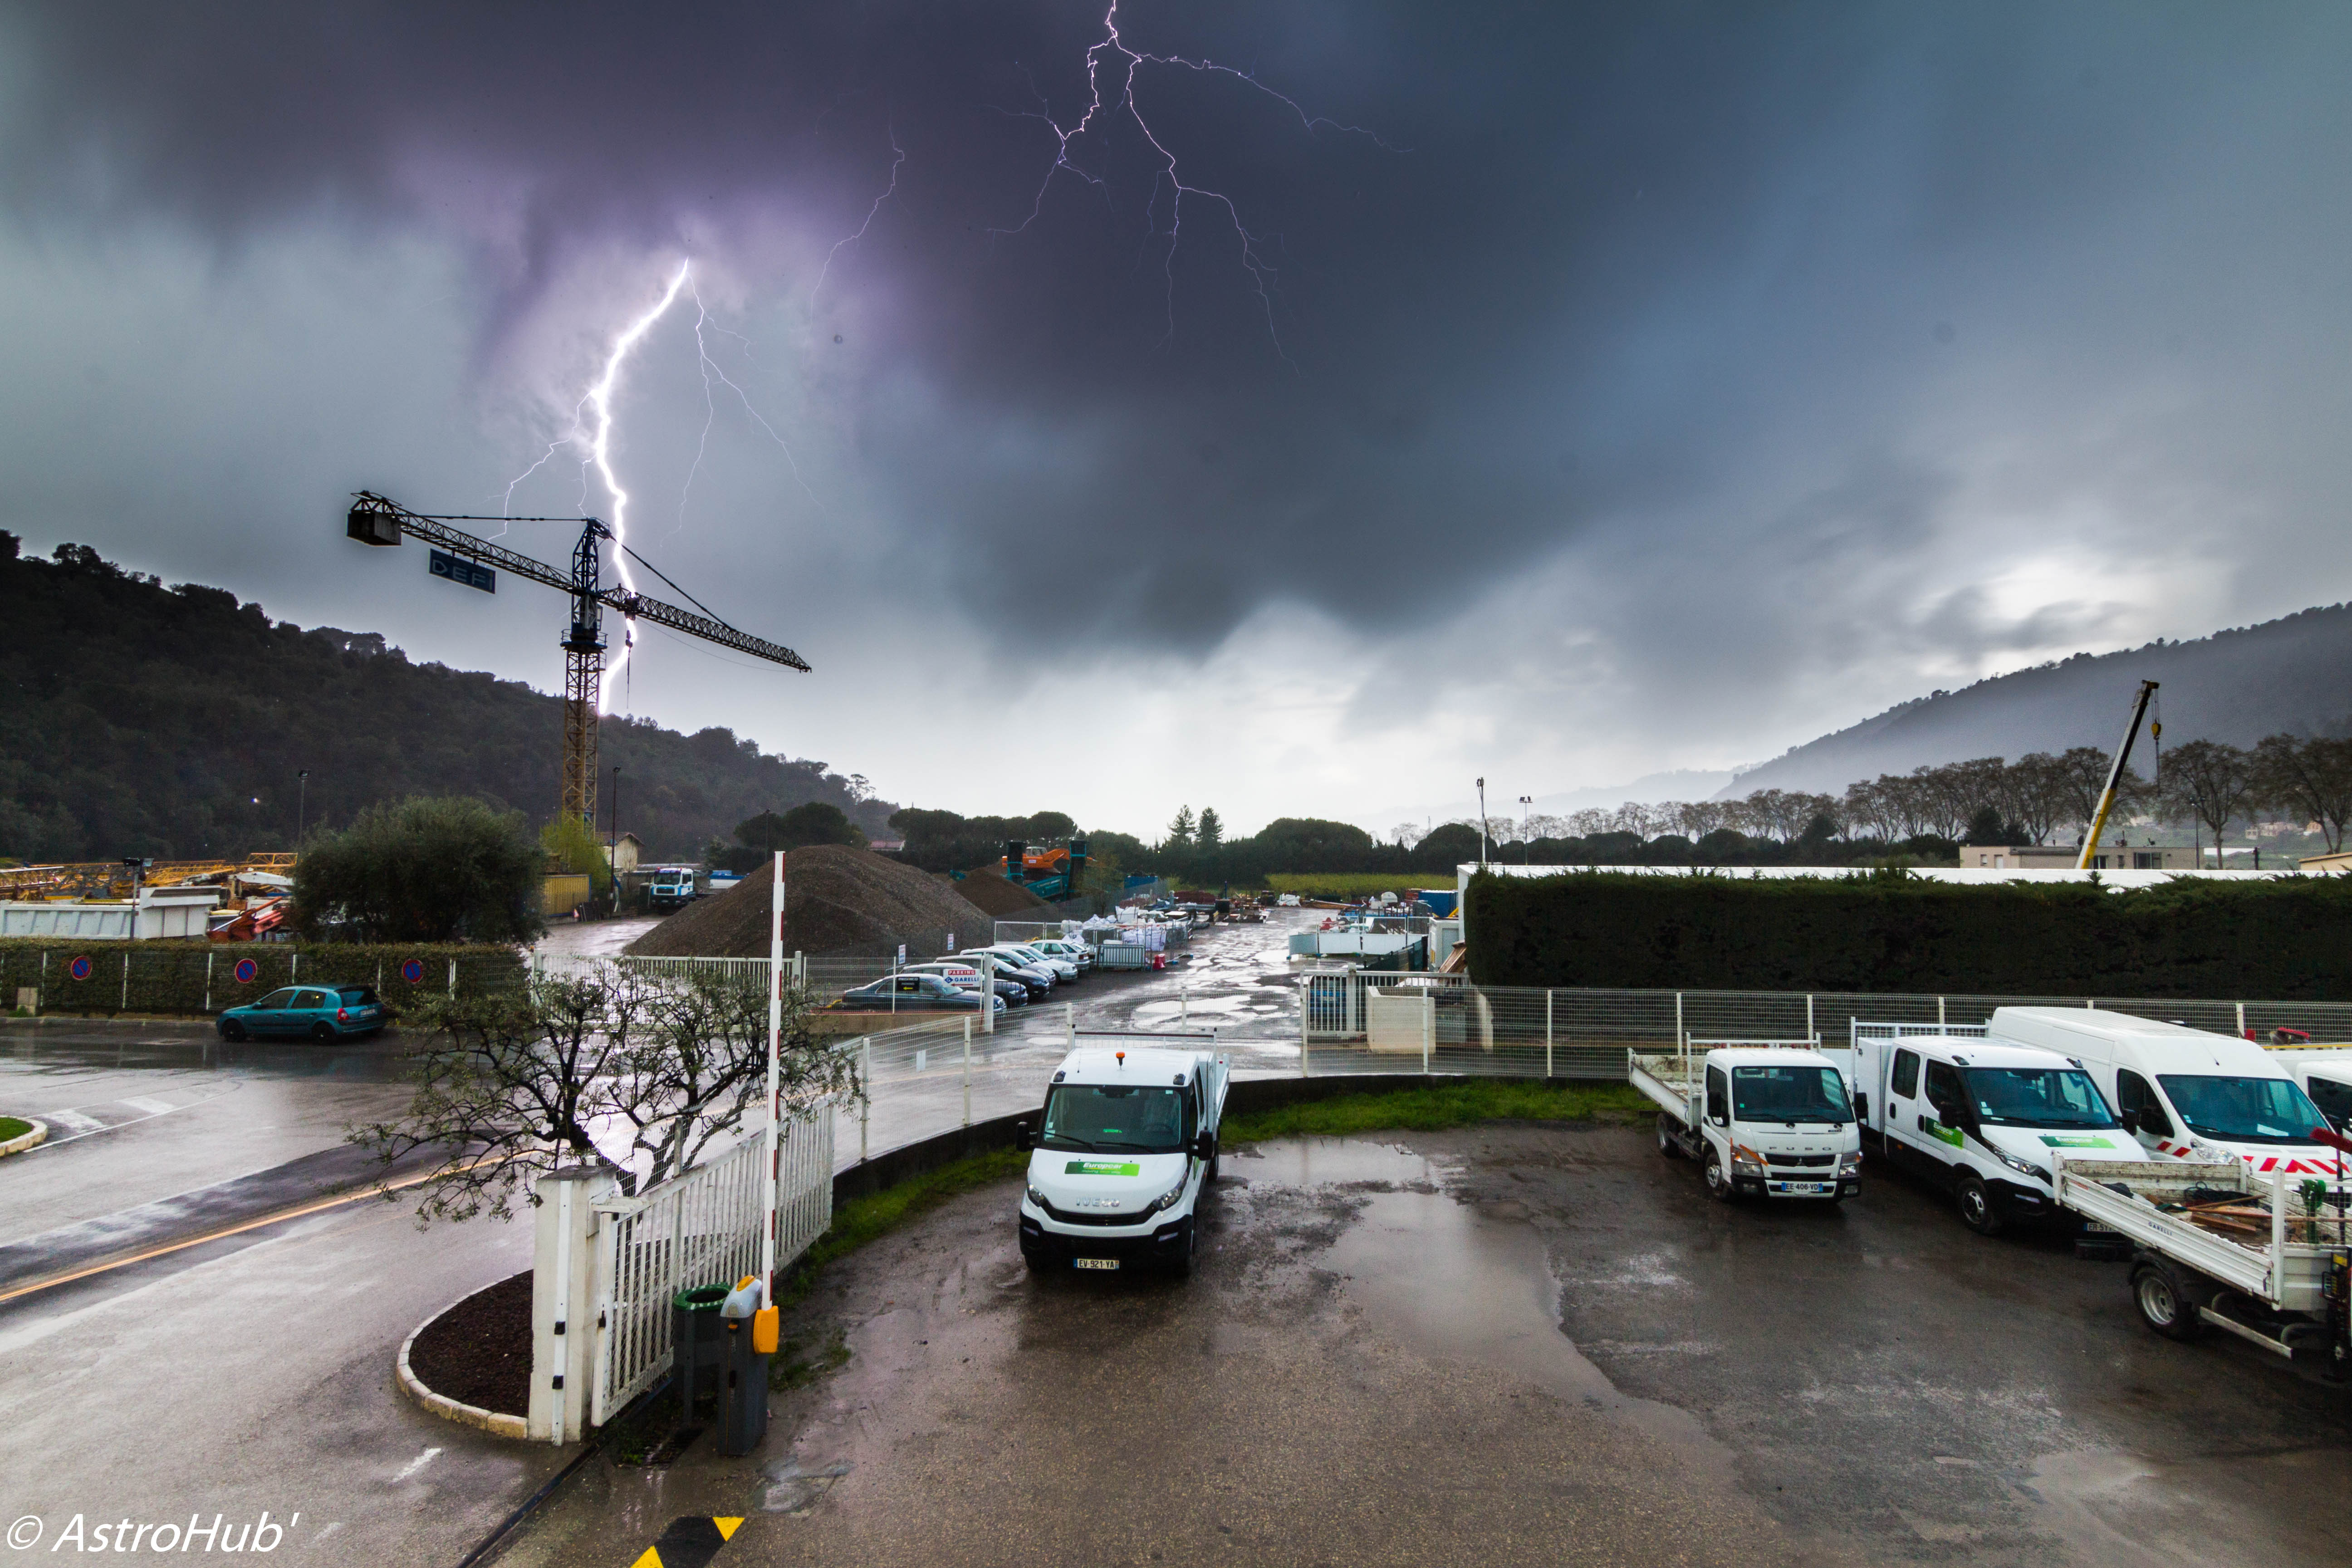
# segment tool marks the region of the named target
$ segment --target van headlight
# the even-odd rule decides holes
[[[1859,1174],[1862,1167],[1863,1158],[1861,1152],[1856,1151],[1843,1154],[1839,1165],[1839,1174],[1843,1177],[1853,1177]]]
[[[1145,1214],[1155,1214],[1174,1206],[1181,1198],[1186,1187],[1188,1177],[1181,1177],[1176,1184],[1148,1206]]]
[[[1025,1197],[1030,1204],[1043,1211],[1049,1207],[1045,1194],[1032,1184],[1025,1186]]]
[[[1765,1172],[1765,1160],[1758,1152],[1735,1142],[1732,1147],[1732,1165],[1735,1172],[1746,1174],[1762,1175]]]
[[[2035,1179],[2046,1184],[2052,1184],[2052,1175],[2046,1171],[2031,1162],[2000,1150],[1994,1150],[1997,1157],[2001,1164],[2016,1173]]]

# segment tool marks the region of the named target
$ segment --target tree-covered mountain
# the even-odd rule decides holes
[[[18,539],[0,531],[0,858],[36,861],[143,856],[186,859],[290,847],[297,829],[298,770],[308,768],[307,823],[343,826],[370,804],[417,795],[470,795],[541,823],[553,816],[559,786],[561,699],[491,675],[413,662],[379,635],[295,626],[224,590],[121,571],[85,545],[59,545],[53,559],[20,558]],[[723,727],[684,735],[642,719],[607,718],[602,729],[602,766],[623,768],[620,825],[659,858],[688,858],[750,816],[817,801],[838,806],[868,831],[880,831],[894,807],[820,763],[771,755]]]
[[[2089,747],[2113,753],[2141,679],[2157,679],[2165,745],[2205,739],[2249,748],[2268,735],[2341,733],[2352,710],[2352,605],[2335,605],[2189,641],[2162,641],[2108,655],[2084,654],[1914,700],[1846,729],[1817,739],[1736,777],[1717,798],[1738,799],[1763,788],[1840,794],[1849,784],[1929,765]]]

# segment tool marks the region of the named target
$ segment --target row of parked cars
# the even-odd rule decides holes
[[[1065,939],[1044,939],[1032,942],[996,942],[943,958],[904,966],[868,984],[851,989],[830,1006],[837,1009],[859,1011],[978,1011],[982,1002],[983,963],[992,973],[994,994],[989,1004],[995,1014],[1048,1000],[1056,985],[1071,984],[1096,965],[1096,954],[1087,943]]]

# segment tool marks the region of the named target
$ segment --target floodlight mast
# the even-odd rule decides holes
[[[626,589],[601,584],[601,541],[613,540],[615,549],[624,548],[602,521],[593,518],[509,519],[415,513],[374,492],[360,491],[347,515],[347,537],[373,546],[395,546],[413,536],[447,552],[566,592],[572,599],[572,619],[562,644],[566,658],[561,812],[593,829],[598,780],[598,724],[604,649],[602,614],[607,608],[806,673],[810,668],[793,650],[738,630],[709,614],[698,614]],[[455,528],[454,521],[575,521],[583,527],[569,573]]]

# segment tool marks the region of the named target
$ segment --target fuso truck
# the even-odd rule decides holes
[[[1071,1051],[1053,1075],[1040,1121],[1020,1125],[1017,1142],[1031,1155],[1018,1220],[1020,1249],[1031,1270],[1118,1270],[1147,1266],[1189,1275],[1196,1250],[1198,1207],[1219,1166],[1218,1136],[1230,1079],[1229,1061],[1210,1052],[1086,1047]]]
[[[1810,1042],[1690,1042],[1675,1052],[1630,1053],[1629,1076],[1633,1086],[1660,1104],[1657,1135],[1661,1153],[1699,1161],[1709,1194],[1727,1203],[1744,1195],[1837,1202],[1860,1191],[1861,1153],[1858,1129],[1842,1069]]]

